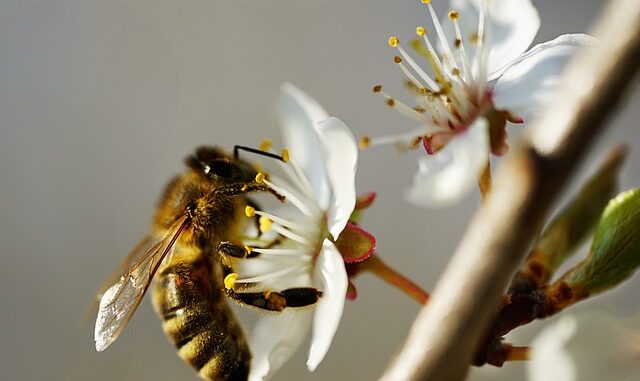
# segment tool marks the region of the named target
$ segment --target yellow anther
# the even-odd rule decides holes
[[[461,75],[460,74],[460,70],[456,68],[453,68],[452,71],[452,75],[457,76]]]
[[[375,85],[373,88],[373,92],[376,93],[378,93],[382,91],[382,86],[380,85]]]
[[[248,186],[246,184],[242,186],[241,190],[242,192],[246,192],[248,190]]]
[[[420,26],[416,28],[416,33],[418,36],[422,36],[426,35],[426,29],[424,27]]]
[[[398,45],[399,41],[397,37],[395,36],[393,36],[388,39],[388,44],[392,47],[396,47]]]
[[[261,172],[258,172],[255,177],[255,181],[258,183],[263,183],[265,179],[265,175]]]
[[[262,233],[266,233],[267,232],[271,229],[272,225],[272,221],[269,219],[263,216],[262,215],[259,219],[259,228]]]
[[[290,159],[289,151],[285,148],[284,148],[281,155],[284,162],[288,162]]]
[[[371,142],[371,141],[370,137],[366,136],[362,136],[359,140],[359,148],[362,149],[368,148]]]
[[[454,20],[456,20],[459,16],[459,12],[454,10],[450,10],[448,14],[448,18],[453,21]]]
[[[264,139],[260,144],[259,149],[263,151],[268,151],[271,149],[272,145],[272,141],[269,139]]]
[[[399,56],[394,56],[394,62],[398,64],[402,62],[402,58]]]
[[[244,249],[245,249],[247,255],[249,255],[253,250],[250,246],[244,245]]]
[[[476,32],[472,32],[469,37],[469,41],[474,44],[477,44],[479,41],[479,37],[477,33]]]
[[[430,0],[422,0],[420,1],[424,4],[428,4],[432,1]]]
[[[255,208],[252,207],[248,205],[245,208],[245,214],[247,217],[251,217],[255,216]]]
[[[224,284],[225,288],[229,290],[233,288],[237,280],[239,275],[236,273],[229,273],[224,279]]]
[[[386,102],[386,104],[390,107],[394,107],[395,105],[395,100],[392,98],[388,98]]]

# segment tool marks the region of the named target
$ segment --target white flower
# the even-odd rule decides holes
[[[556,322],[545,328],[532,342],[532,357],[527,367],[528,377],[530,381],[594,381],[598,380],[625,381],[637,380],[640,373],[640,321],[637,317],[631,320],[623,320],[601,313],[593,313],[578,315],[564,315]]]
[[[395,61],[407,77],[407,84],[416,99],[417,106],[409,107],[384,92],[379,85],[373,90],[387,98],[387,104],[420,123],[420,127],[407,133],[373,139],[363,138],[362,145],[394,143],[413,148],[423,145],[428,154],[421,158],[412,188],[407,193],[408,199],[419,205],[430,206],[451,204],[467,193],[487,165],[490,151],[501,155],[506,149],[504,125],[507,121],[517,123],[526,122],[550,101],[566,62],[578,46],[593,43],[594,39],[586,35],[576,34],[563,35],[551,41],[537,45],[527,51],[539,28],[540,22],[538,13],[529,0],[452,0],[448,20],[439,21],[429,0],[421,0],[426,4],[434,26],[434,34],[421,27],[415,29],[419,37],[413,47],[427,59],[433,75],[428,74],[407,52],[396,37],[389,38],[389,44],[399,51]]]
[[[268,249],[253,248],[254,252],[261,253],[258,257],[244,260],[239,263],[239,277],[236,282],[245,285],[254,283],[264,289],[281,290],[294,287],[314,287],[323,292],[316,306],[297,309],[286,308],[282,313],[261,315],[249,338],[252,357],[250,380],[259,380],[272,375],[295,351],[312,326],[312,338],[307,363],[308,370],[313,371],[324,358],[335,334],[342,315],[348,283],[348,279],[342,256],[333,242],[344,229],[355,206],[355,176],[357,157],[357,143],[348,128],[338,119],[330,117],[317,102],[291,84],[286,83],[282,85],[277,105],[277,119],[287,151],[288,161],[279,163],[282,177],[270,172],[264,182],[286,198],[288,209],[272,211],[254,211],[261,216],[262,227],[281,238],[281,243]]]

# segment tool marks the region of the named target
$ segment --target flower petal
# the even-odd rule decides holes
[[[555,323],[545,328],[533,341],[532,359],[527,368],[529,379],[533,381],[552,380],[564,381],[627,380],[636,380],[640,371],[640,363],[639,359],[640,321],[623,321],[593,310],[590,314],[574,315],[564,315]]]
[[[266,377],[273,374],[296,350],[306,335],[311,325],[313,310],[306,310],[292,311],[286,310],[278,314],[261,315],[252,332],[248,337],[249,344],[252,355],[249,381],[261,381]]]
[[[486,68],[489,74],[504,66],[525,52],[535,37],[540,27],[540,20],[538,12],[529,0],[493,0],[487,2],[490,21],[485,47],[490,49]],[[475,44],[470,41],[469,36],[477,35],[481,3],[485,0],[452,0],[451,5],[452,9],[458,10],[460,15],[458,20],[465,46],[471,56],[475,56]],[[450,37],[449,44],[456,38],[450,20],[446,19],[441,22],[447,27],[447,33]]]
[[[336,118],[328,118],[318,124],[319,136],[324,148],[327,173],[332,192],[331,203],[328,210],[327,223],[328,228],[333,237],[337,238],[347,222],[355,206],[356,199],[355,184],[355,179],[358,151],[356,140],[346,125],[340,120]]]
[[[348,278],[342,258],[335,245],[329,241],[325,239],[321,252],[317,259],[315,275],[319,282],[323,284],[323,295],[315,309],[311,346],[307,362],[307,366],[310,371],[314,371],[326,354],[330,346],[339,324],[343,311],[348,284]]]
[[[323,149],[318,137],[316,127],[317,123],[329,117],[326,111],[311,97],[290,83],[282,83],[276,107],[276,120],[282,136],[284,147],[288,149],[291,156],[303,170],[311,185],[320,206],[324,209],[328,205],[330,195],[329,184],[325,174],[324,157]]]
[[[558,85],[563,70],[568,60],[574,53],[579,46],[594,44],[596,40],[588,35],[580,34],[561,35],[553,40],[537,45],[519,58],[508,67],[497,81],[493,90],[493,101],[497,110],[504,110],[523,118],[526,123],[541,109],[553,99],[552,95]]]
[[[489,158],[489,147],[488,124],[485,118],[478,118],[466,131],[461,133],[451,140],[448,145],[436,154],[422,157],[419,162],[419,170],[414,178],[414,182],[410,189],[406,192],[406,196],[409,201],[421,206],[433,207],[450,205],[462,198],[475,183],[477,177],[484,169]]]

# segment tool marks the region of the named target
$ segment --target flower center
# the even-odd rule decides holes
[[[408,117],[420,123],[422,127],[404,134],[375,138],[363,137],[360,141],[361,148],[376,144],[400,143],[402,148],[414,149],[425,139],[439,133],[454,134],[463,131],[491,105],[490,95],[486,87],[486,63],[487,50],[484,46],[485,32],[486,6],[483,0],[477,30],[467,40],[474,45],[476,53],[472,63],[468,55],[458,20],[461,14],[453,9],[447,14],[455,33],[455,39],[452,44],[448,43],[443,27],[437,17],[430,0],[421,0],[427,7],[435,32],[435,37],[440,47],[439,54],[430,39],[426,28],[422,26],[416,28],[417,39],[413,41],[412,48],[427,60],[433,74],[428,74],[409,54],[396,36],[389,37],[388,44],[397,50],[398,54],[394,57],[394,61],[406,77],[406,85],[418,105],[411,107],[393,97],[384,91],[381,85],[375,85],[373,92],[384,97],[388,106],[393,108]]]
[[[259,283],[276,281],[281,278],[297,276],[304,272],[311,274],[314,263],[324,240],[329,235],[326,225],[326,213],[318,204],[309,181],[302,170],[295,161],[291,160],[286,149],[282,153],[283,161],[277,161],[283,176],[269,175],[259,172],[254,180],[259,183],[263,183],[281,195],[285,197],[285,205],[281,208],[275,208],[268,210],[258,210],[252,206],[245,206],[245,216],[252,218],[258,216],[258,223],[261,236],[270,237],[257,239],[246,238],[242,241],[246,246],[247,252],[269,260],[273,266],[265,266],[264,270],[257,273],[245,274],[241,271],[229,280],[230,284],[240,284],[246,286]],[[267,148],[266,143],[260,148]]]

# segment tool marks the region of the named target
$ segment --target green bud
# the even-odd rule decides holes
[[[617,174],[626,155],[626,148],[618,147],[611,151],[597,173],[592,176],[566,208],[560,212],[540,236],[522,269],[520,275],[534,282],[538,287],[544,285],[563,262],[580,246],[593,230],[607,203],[613,195],[617,186]]]
[[[560,309],[587,297],[614,287],[632,275],[640,264],[640,191],[640,187],[621,193],[609,202],[597,226],[591,250],[587,258],[565,274],[547,290],[547,294],[552,299],[556,309]]]

